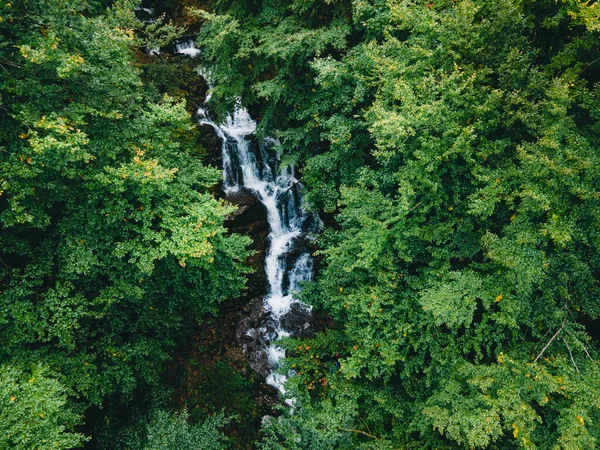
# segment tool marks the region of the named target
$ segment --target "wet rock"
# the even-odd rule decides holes
[[[264,378],[269,374],[271,367],[264,349],[268,345],[265,339],[263,331],[266,323],[268,319],[268,315],[263,306],[262,297],[255,297],[248,302],[241,311],[242,317],[238,323],[236,331],[236,341],[243,351],[251,368],[260,376]]]
[[[225,199],[239,207],[235,211],[226,218],[225,225],[230,232],[248,236],[253,240],[250,250],[254,253],[246,260],[246,265],[252,268],[253,272],[248,275],[247,288],[243,297],[250,298],[258,296],[264,296],[267,282],[264,269],[265,261],[265,250],[268,245],[269,226],[267,221],[266,212],[261,203],[253,196],[247,192],[242,191],[228,196]]]
[[[259,224],[265,224],[268,233],[268,226],[266,212],[264,207],[257,198],[253,196],[249,193],[244,191],[226,195],[225,199],[234,205],[238,206],[237,210],[226,218],[226,226],[229,228],[237,228],[250,227],[250,229],[254,229]]]
[[[233,192],[229,194],[225,197],[228,201],[234,204],[239,206],[252,205],[260,204],[260,201],[256,197],[246,190],[238,190],[240,191]]]
[[[249,248],[255,252],[245,263],[254,269],[248,280],[247,290],[234,302],[242,308],[234,314],[239,318],[235,327],[234,342],[230,345],[240,351],[248,365],[264,383],[278,363],[284,352],[279,348],[269,347],[273,341],[289,333],[293,337],[300,338],[312,336],[315,331],[310,311],[298,303],[290,305],[291,309],[281,317],[266,312],[262,301],[272,302],[274,310],[278,307],[278,301],[289,301],[292,297],[286,297],[290,289],[297,289],[302,281],[310,278],[313,267],[308,249],[311,244],[305,236],[294,238],[290,231],[317,232],[320,226],[320,219],[302,212],[302,198],[299,185],[290,167],[278,172],[277,154],[269,151],[250,134],[255,126],[245,111],[236,111],[227,127],[222,127],[207,119],[214,127],[203,129],[203,134],[214,140],[205,145],[210,148],[207,160],[214,165],[222,168],[223,161],[222,152],[227,151],[224,179],[226,186],[237,186],[240,190],[231,194],[221,191],[220,196],[238,207],[226,219],[225,224],[230,232],[242,234],[252,238],[253,243]],[[265,298],[268,285],[265,270],[265,255],[272,244],[274,258],[268,268],[276,283],[273,287],[274,296]],[[250,169],[253,176],[244,181],[261,192],[264,205],[245,188],[242,170],[242,162],[244,173]],[[270,225],[267,221],[267,208],[271,217],[279,216],[272,223],[273,244],[269,242]],[[285,377],[270,377],[268,382],[277,388]],[[271,402],[276,391],[272,389],[265,394],[265,402]],[[223,146],[213,129],[229,139]],[[261,184],[252,184],[261,179]]]
[[[256,398],[257,404],[264,409],[269,409],[274,410],[277,406],[281,404],[276,395],[276,390],[269,386],[271,388],[272,392],[260,396]]]
[[[314,320],[311,311],[299,303],[294,303],[291,307],[290,311],[283,315],[280,320],[282,327],[290,332],[292,338],[308,338],[313,336],[315,332]]]
[[[267,377],[273,368],[265,349],[271,344],[270,340],[277,336],[277,327],[273,319],[265,309],[262,297],[256,297],[249,301],[241,312],[242,317],[238,323],[236,331],[236,341],[243,351],[251,368],[261,377]],[[299,303],[294,303],[289,311],[280,318],[280,326],[291,332],[291,336],[295,338],[305,338],[313,336],[315,332],[314,322],[310,311]]]
[[[199,141],[200,144],[206,152],[204,158],[204,162],[209,165],[219,168],[222,168],[222,147],[220,138],[215,133],[213,128],[209,125],[199,125],[199,132],[200,136]]]

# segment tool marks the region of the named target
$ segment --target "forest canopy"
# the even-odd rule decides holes
[[[435,449],[593,449],[600,440],[600,8],[593,0],[237,0],[144,2],[171,14],[187,8],[198,30],[199,70],[211,79],[209,108],[222,119],[240,103],[257,119],[259,137],[277,137],[283,165],[295,165],[304,188],[305,206],[323,217],[325,228],[318,238],[319,265],[315,280],[304,285],[299,297],[330,324],[312,338],[285,340],[287,355],[282,372],[293,370],[286,387],[296,406],[264,419],[251,444],[237,433],[222,434],[233,417],[203,411],[200,419],[169,407],[165,367],[208,317],[219,314],[218,304],[238,297],[245,284],[248,238],[228,232],[223,221],[235,208],[214,196],[221,172],[203,163],[195,125],[182,97],[168,94],[161,81],[148,75],[151,58],[141,50],[163,46],[185,32],[164,18],[149,25],[136,16],[137,1],[27,0],[0,3],[0,448],[90,448]],[[234,374],[226,386],[245,386],[242,375]],[[126,407],[134,419],[118,421]]]
[[[109,6],[104,2],[39,0],[0,4],[0,68],[3,74],[0,89],[0,357],[2,449],[75,448],[86,439],[81,433],[69,434],[92,406],[107,408],[113,403],[130,403],[136,393],[162,389],[164,363],[173,358],[174,349],[205,316],[215,313],[217,304],[238,294],[243,286],[247,238],[228,234],[223,225],[224,217],[234,209],[215,198],[211,189],[220,179],[220,171],[203,165],[194,148],[194,124],[183,103],[143,82],[133,54],[140,46],[133,28],[140,25],[133,12],[136,2],[118,2]]]
[[[315,282],[304,287],[301,299],[329,314],[336,325],[309,341],[289,341],[287,366],[298,372],[289,382],[302,406],[297,413],[270,421],[264,448],[595,448],[600,437],[598,343],[600,238],[599,68],[599,11],[595,2],[563,1],[358,1],[217,2],[199,39],[217,81],[213,96],[228,108],[236,95],[255,109],[261,131],[279,137],[286,161],[300,164],[310,207],[334,216],[319,240],[323,261]]]

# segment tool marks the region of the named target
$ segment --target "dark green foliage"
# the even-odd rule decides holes
[[[128,425],[113,429],[110,422],[105,424],[98,446],[101,449],[146,450],[219,450],[231,448],[229,440],[218,430],[227,425],[230,419],[219,413],[206,417],[201,423],[191,421],[186,410],[176,413],[172,412],[167,409],[154,405],[142,410],[137,408],[128,412],[127,417]]]
[[[190,408],[190,416],[197,420],[204,420],[206,416],[223,410],[230,415],[235,415],[236,428],[245,430],[237,434],[244,434],[250,432],[246,428],[252,426],[256,427],[256,419],[257,409],[255,400],[252,396],[254,393],[252,383],[237,372],[224,361],[217,361],[214,367],[191,366],[198,378],[193,385],[194,391],[188,394],[188,404]]]
[[[223,444],[226,440],[224,436],[218,432],[218,428],[223,426],[228,421],[221,415],[212,417],[208,419],[200,426],[196,426],[190,425],[187,421],[187,416],[184,412],[177,415],[169,414],[163,411],[157,411],[152,418],[152,420],[148,426],[148,441],[143,448],[145,450],[195,450],[199,449],[212,450],[220,450],[228,447]]]
[[[207,314],[215,314],[218,303],[239,293],[244,284],[245,238],[227,234],[222,221],[234,208],[214,198],[210,190],[221,178],[217,170],[202,165],[193,146],[195,126],[183,103],[163,94],[157,98],[157,87],[144,87],[132,56],[137,46],[166,39],[175,32],[169,25],[146,27],[140,41],[132,28],[142,26],[132,13],[135,2],[119,1],[109,8],[99,2],[40,0],[0,4],[0,217],[0,359],[9,372],[12,367],[47,367],[47,403],[56,404],[58,419],[48,423],[48,437],[73,427],[75,415],[61,412],[69,408],[80,413],[91,404],[127,403],[136,391],[157,388],[165,361],[172,358],[172,351]],[[60,449],[75,445],[82,440],[75,434],[60,439]],[[32,433],[42,433],[32,421]],[[67,393],[71,401],[63,407]]]
[[[240,12],[241,2],[218,11],[228,15],[210,16],[203,44],[214,68],[216,102],[234,93],[255,107],[263,130],[280,138],[288,161],[300,161],[312,208],[336,212],[337,231],[326,229],[321,239],[324,263],[316,282],[305,287],[302,298],[333,316],[337,328],[306,342],[291,342],[288,366],[299,370],[288,386],[302,404],[296,416],[271,421],[266,448],[482,448],[595,448],[600,437],[599,347],[586,328],[598,325],[600,257],[600,164],[598,124],[598,11],[594,4],[574,2],[458,1],[358,1],[262,3],[261,7]],[[226,72],[216,54],[226,54],[237,70]]]

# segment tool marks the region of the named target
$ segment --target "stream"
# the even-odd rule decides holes
[[[313,258],[306,245],[310,233],[318,231],[321,221],[315,216],[307,213],[302,207],[301,185],[295,177],[293,167],[279,168],[279,154],[272,149],[278,142],[268,138],[261,142],[255,138],[256,123],[245,109],[241,107],[227,117],[225,123],[216,123],[211,119],[207,109],[198,108],[199,124],[212,126],[222,142],[223,180],[223,189],[226,195],[232,195],[241,191],[245,191],[256,197],[265,208],[270,231],[268,238],[269,246],[265,261],[265,270],[267,277],[266,295],[263,300],[264,318],[257,330],[246,330],[260,334],[258,338],[262,345],[261,349],[270,371],[265,381],[285,395],[284,383],[292,373],[283,374],[277,373],[281,359],[285,357],[285,350],[273,343],[284,337],[295,336],[310,324],[310,309],[297,300],[294,293],[299,291],[302,282],[310,280],[313,275]]]

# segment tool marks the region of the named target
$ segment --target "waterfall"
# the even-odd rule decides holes
[[[267,322],[260,330],[263,341],[267,343],[264,350],[271,369],[266,382],[285,394],[283,385],[288,376],[274,372],[285,354],[283,349],[271,343],[294,334],[294,321],[289,319],[291,313],[309,314],[310,310],[293,296],[303,281],[311,280],[313,273],[313,261],[310,253],[302,245],[309,232],[319,227],[318,219],[304,211],[298,181],[295,177],[293,168],[289,167],[279,170],[279,155],[271,149],[277,142],[269,138],[262,142],[252,139],[257,124],[245,109],[238,107],[234,113],[229,115],[224,123],[218,124],[211,120],[206,110],[202,108],[198,109],[199,124],[212,126],[222,141],[223,179],[223,188],[226,194],[233,194],[244,189],[259,199],[266,209],[270,230],[268,249],[265,262],[265,269],[268,283],[267,294],[263,300],[264,308],[269,314]]]
[[[189,56],[193,58],[198,56],[202,52],[195,47],[193,38],[188,38],[175,43],[175,53],[181,54]]]

